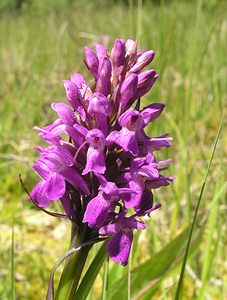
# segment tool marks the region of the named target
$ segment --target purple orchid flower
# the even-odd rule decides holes
[[[74,161],[73,157],[64,147],[59,145],[60,146],[51,146],[46,149],[42,150],[41,155],[39,159],[33,166],[33,168],[43,179],[33,190],[31,194],[33,199],[35,200],[40,207],[45,207],[49,206],[50,202],[58,199],[62,197],[66,190],[66,182],[68,182],[74,186],[74,188],[79,189],[88,195],[90,193],[88,187],[86,183],[79,173],[73,168]]]
[[[113,222],[109,224],[102,227],[98,232],[102,235],[107,235],[111,234],[112,236],[110,240],[107,244],[107,250],[109,254],[111,259],[115,262],[120,262],[123,266],[127,265],[128,261],[128,257],[130,252],[131,247],[133,238],[133,229],[144,230],[146,227],[143,222],[137,220],[135,216],[127,217],[125,215],[125,211],[116,216]]]
[[[146,227],[141,218],[160,208],[160,204],[155,204],[153,190],[163,186],[168,186],[175,178],[164,175],[163,171],[167,169],[165,165],[172,160],[158,161],[153,154],[162,147],[170,147],[172,138],[166,134],[156,137],[151,137],[145,133],[146,127],[160,117],[165,105],[161,103],[153,103],[141,109],[140,107],[141,97],[149,91],[158,78],[155,70],[151,69],[143,70],[152,62],[155,53],[151,50],[142,53],[137,51],[137,41],[117,39],[114,44],[113,48],[110,52],[101,44],[95,44],[95,51],[85,46],[85,64],[93,77],[92,84],[87,84],[81,74],[74,73],[70,76],[70,80],[64,80],[64,84],[68,105],[63,102],[52,103],[52,108],[58,115],[57,120],[43,128],[35,127],[42,139],[49,144],[47,148],[35,147],[41,156],[33,166],[34,170],[40,175],[41,180],[33,189],[31,196],[39,207],[48,207],[52,201],[60,200],[66,215],[78,228],[78,232],[84,232],[83,242],[87,242],[92,237],[96,239],[103,237],[110,236],[107,246],[107,250],[112,260],[126,266],[135,230],[142,230]]]
[[[105,160],[105,156],[104,152],[105,146],[106,143],[104,134],[98,129],[93,129],[87,133],[86,140],[89,145],[89,147],[87,153],[87,160],[85,168],[83,171],[82,175],[84,175],[91,171],[102,174],[104,173],[106,169]]]

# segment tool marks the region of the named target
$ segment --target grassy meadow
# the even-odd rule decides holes
[[[65,92],[61,80],[68,79],[71,73],[82,72],[88,80],[89,76],[83,63],[83,49],[85,45],[92,47],[96,41],[103,42],[109,49],[116,37],[139,39],[139,48],[155,50],[156,54],[152,66],[161,77],[143,101],[144,105],[151,102],[162,102],[167,105],[162,117],[149,127],[152,136],[161,135],[168,131],[174,139],[172,148],[162,150],[158,155],[159,159],[173,158],[173,162],[168,172],[177,179],[170,187],[159,189],[155,194],[156,202],[162,203],[162,208],[155,212],[147,222],[147,230],[136,236],[129,267],[123,267],[110,263],[108,286],[110,291],[122,275],[128,276],[140,264],[154,257],[153,264],[160,264],[158,252],[187,227],[191,222],[204,178],[214,142],[227,102],[227,1],[141,1],[111,1],[35,0],[25,1],[19,10],[13,1],[2,0],[0,4],[0,264],[0,300],[13,299],[44,300],[50,271],[57,259],[68,249],[70,224],[63,220],[55,219],[38,210],[28,201],[18,179],[20,172],[29,191],[38,181],[38,177],[31,167],[37,156],[34,146],[43,143],[32,128],[36,125],[43,126],[54,120],[56,116],[50,108],[50,103],[54,101],[65,101]],[[224,122],[199,210],[195,233],[202,227],[186,266],[182,299],[215,300],[227,300],[227,278],[226,181],[226,127]],[[167,271],[162,273],[157,285],[147,277],[140,280],[147,280],[144,289],[130,298],[146,300],[153,299],[165,300],[174,299],[182,261],[176,248],[176,258]],[[101,299],[103,273],[102,270],[88,299]],[[92,256],[97,250],[98,246],[94,246]],[[200,224],[205,215],[207,220]],[[61,210],[56,203],[55,210]],[[110,295],[107,299],[116,299]],[[56,280],[60,277],[57,272]]]

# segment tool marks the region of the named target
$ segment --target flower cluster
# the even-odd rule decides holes
[[[153,103],[142,109],[140,107],[140,98],[148,92],[159,77],[154,70],[143,70],[153,59],[155,54],[152,50],[144,52],[137,51],[137,41],[130,40],[116,39],[113,48],[109,53],[102,44],[96,44],[96,51],[85,47],[85,65],[94,78],[87,84],[81,74],[72,74],[69,80],[63,81],[69,106],[62,102],[52,103],[52,109],[57,113],[58,118],[54,123],[43,128],[35,127],[41,137],[50,145],[46,148],[36,147],[41,155],[32,168],[43,178],[33,189],[31,196],[39,207],[48,207],[52,201],[60,200],[64,208],[67,217],[78,225],[82,224],[87,226],[87,230],[94,233],[98,236],[110,236],[107,246],[107,250],[112,260],[126,266],[132,242],[134,229],[142,230],[146,227],[141,218],[159,207],[159,204],[153,205],[153,197],[152,190],[168,184],[174,179],[160,174],[170,160],[157,161],[154,155],[155,151],[163,147],[169,147],[171,138],[166,134],[153,138],[149,137],[145,132],[145,127],[159,117],[164,107],[162,103]]]

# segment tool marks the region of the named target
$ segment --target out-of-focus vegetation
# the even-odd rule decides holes
[[[32,128],[35,124],[41,126],[51,122],[56,117],[50,108],[51,101],[64,101],[65,95],[62,80],[68,78],[71,72],[86,72],[85,67],[82,62],[84,45],[92,46],[96,42],[103,42],[107,47],[111,45],[116,37],[130,38],[138,38],[140,48],[155,49],[156,55],[153,66],[161,76],[159,80],[145,99],[144,103],[161,101],[166,104],[166,110],[161,118],[149,128],[153,136],[169,132],[174,138],[173,148],[162,151],[158,158],[173,157],[173,163],[169,171],[177,179],[173,185],[156,193],[156,201],[162,202],[162,208],[154,214],[148,222],[148,231],[139,235],[135,242],[131,269],[152,257],[188,225],[192,217],[205,172],[211,149],[226,104],[227,90],[227,57],[226,53],[227,33],[226,2],[212,0],[206,1],[141,1],[130,1],[16,0],[1,0],[0,5],[0,202],[0,299],[44,299],[49,273],[54,262],[67,250],[70,224],[64,221],[54,219],[37,210],[33,205],[26,200],[26,195],[19,183],[18,174],[21,173],[30,191],[38,179],[31,167],[36,157],[33,147],[41,142]],[[225,218],[227,206],[225,198],[226,136],[223,129],[220,138],[200,210],[201,215],[209,213],[201,239],[187,264],[183,299],[227,299],[226,233],[226,225]],[[180,269],[176,268],[163,280],[152,294],[154,299],[173,299]],[[110,264],[109,286],[123,274],[129,269]],[[101,271],[91,295],[91,299],[99,299],[102,277]],[[148,289],[140,299],[152,299]]]

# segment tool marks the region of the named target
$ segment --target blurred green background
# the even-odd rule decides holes
[[[123,1],[47,0],[0,0],[0,183],[0,299],[44,299],[50,270],[54,263],[68,248],[70,223],[50,217],[39,211],[26,200],[26,195],[19,183],[18,174],[21,173],[29,191],[39,179],[30,167],[37,157],[34,146],[42,143],[32,128],[36,125],[42,126],[54,120],[56,116],[50,108],[51,101],[65,101],[65,93],[61,80],[69,78],[71,72],[80,72],[89,78],[83,63],[83,49],[84,45],[92,47],[95,42],[102,42],[110,49],[116,37],[139,39],[139,48],[156,50],[156,56],[152,65],[161,77],[142,103],[165,102],[166,109],[161,118],[148,129],[153,137],[168,132],[174,139],[173,147],[158,154],[158,159],[173,158],[173,163],[168,172],[176,178],[174,184],[155,193],[156,201],[162,203],[162,208],[151,216],[147,231],[136,237],[131,269],[150,258],[187,227],[192,218],[205,173],[214,140],[226,105],[227,89],[227,1],[208,0],[190,1],[156,1],[128,0]],[[201,216],[208,212],[208,218],[204,228],[204,232],[186,267],[183,299],[227,299],[227,276],[226,193],[225,177],[226,161],[226,133],[223,127],[200,209]],[[149,294],[149,286],[145,293],[134,299],[174,299],[180,269],[178,265],[170,270],[153,292]],[[123,274],[128,272],[128,267],[114,266],[110,264],[110,286]],[[90,299],[100,299],[103,272],[101,272],[90,295]]]

